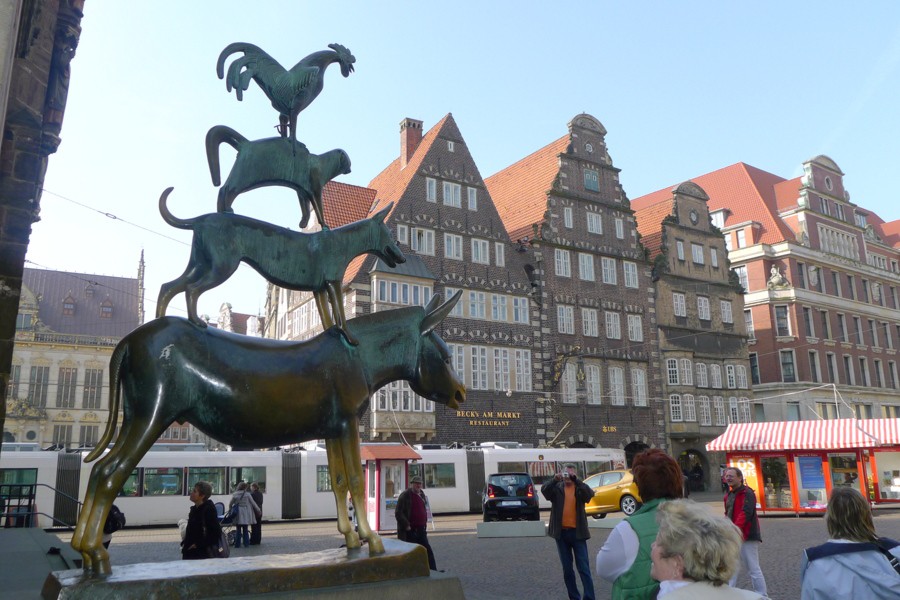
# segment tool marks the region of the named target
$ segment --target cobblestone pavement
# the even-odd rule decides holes
[[[439,568],[459,577],[468,600],[535,599],[547,600],[565,599],[566,595],[554,541],[548,537],[478,539],[474,530],[481,515],[437,515],[436,529],[428,533]],[[828,537],[822,517],[795,517],[791,515],[761,517],[763,543],[760,554],[761,565],[767,580],[770,595],[773,600],[795,600],[800,596],[799,565],[803,548],[822,543]],[[292,521],[263,524],[263,545],[232,550],[232,557],[317,551],[339,547],[343,542],[333,521]],[[180,560],[179,537],[177,527],[165,528],[127,529],[114,535],[110,550],[113,565]],[[880,535],[900,540],[900,509],[877,509],[875,523]],[[608,529],[593,529],[588,549],[593,560],[608,535]],[[609,598],[611,587],[604,581],[595,579],[596,598]],[[721,511],[721,501],[708,501],[708,506],[717,511]],[[750,588],[749,580],[743,575],[738,585]],[[71,533],[59,533],[59,537],[67,543]]]

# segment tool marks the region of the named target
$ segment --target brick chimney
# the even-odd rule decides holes
[[[400,124],[401,143],[400,156],[400,165],[401,169],[405,168],[421,141],[423,136],[422,129],[423,122],[422,121],[409,118],[405,118]]]

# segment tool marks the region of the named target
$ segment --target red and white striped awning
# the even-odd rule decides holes
[[[829,420],[777,422],[743,423],[730,425],[723,434],[706,445],[707,451],[744,451],[833,449],[860,448],[900,445],[900,419],[839,419]]]

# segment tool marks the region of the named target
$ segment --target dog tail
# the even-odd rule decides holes
[[[174,188],[173,187],[169,187],[161,194],[159,202],[159,210],[165,222],[174,227],[181,229],[192,229],[196,219],[180,219],[174,216],[168,209],[166,205],[167,198]]]
[[[85,464],[91,462],[100,456],[110,443],[115,432],[121,401],[121,387],[120,382],[121,366],[128,352],[127,342],[123,340],[115,348],[110,360],[110,399],[109,414],[106,428],[102,437],[96,444],[94,448],[84,459]]]
[[[207,134],[205,143],[208,163],[213,184],[216,186],[221,186],[220,166],[218,149],[221,143],[227,143],[239,151],[241,145],[247,142],[246,138],[232,128],[222,125],[217,125],[210,128]]]

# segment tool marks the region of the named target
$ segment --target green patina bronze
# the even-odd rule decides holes
[[[237,196],[245,191],[266,186],[284,186],[296,190],[302,212],[301,229],[306,227],[309,220],[311,204],[321,227],[327,230],[322,203],[322,192],[326,183],[338,175],[350,173],[351,169],[350,157],[343,150],[335,149],[320,155],[311,154],[301,142],[280,138],[272,138],[250,141],[232,128],[222,125],[211,127],[206,137],[206,152],[213,184],[221,187],[218,195],[217,210],[221,212],[230,212],[232,203]],[[225,142],[238,151],[234,164],[224,184],[221,183],[219,155],[219,145]]]
[[[368,541],[370,555],[384,552],[383,543],[364,518],[358,520],[359,535],[353,531],[345,502],[349,490],[356,514],[366,514],[366,501],[359,443],[359,418],[367,408],[372,393],[392,381],[405,380],[422,397],[457,409],[467,390],[450,366],[448,347],[433,330],[454,307],[462,292],[442,304],[437,294],[425,308],[409,307],[363,315],[346,323],[359,345],[349,345],[334,327],[306,342],[292,342],[255,338],[198,326],[183,318],[162,316],[129,333],[115,348],[110,361],[111,407],[107,427],[101,440],[85,461],[97,460],[112,440],[120,407],[126,416],[112,449],[93,467],[72,544],[83,555],[85,572],[104,577],[111,572],[108,552],[102,547],[102,528],[110,507],[130,473],[166,428],[174,422],[188,422],[213,438],[238,447],[272,447],[314,439],[325,438],[338,517],[337,524],[349,549],[360,547],[360,536]]]
[[[220,54],[216,66],[217,77],[225,79],[227,91],[234,89],[238,100],[243,100],[243,91],[247,91],[251,79],[257,83],[280,115],[281,134],[286,137],[289,129],[291,139],[296,141],[296,125],[297,115],[314,101],[324,87],[324,71],[331,63],[339,63],[343,77],[348,77],[354,69],[355,58],[348,49],[338,44],[329,44],[330,50],[315,52],[304,58],[288,71],[260,48],[252,44],[239,42],[228,45]],[[226,59],[237,52],[243,52],[243,56],[236,59],[231,63],[226,74],[224,68]]]

